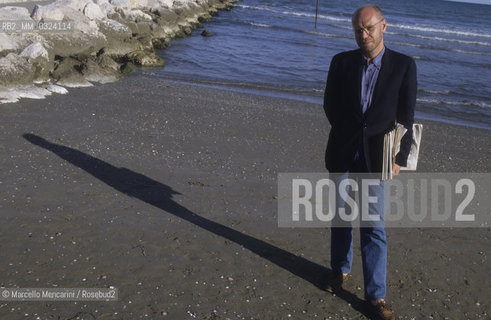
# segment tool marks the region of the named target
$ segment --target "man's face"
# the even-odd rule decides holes
[[[353,27],[355,34],[355,38],[358,45],[365,55],[372,58],[383,48],[383,34],[386,29],[386,20],[380,17],[373,8],[364,8],[359,14],[357,18],[353,23]]]

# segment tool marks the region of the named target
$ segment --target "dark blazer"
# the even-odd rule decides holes
[[[417,80],[415,60],[407,56],[386,48],[382,60],[382,64],[373,94],[372,101],[367,111],[363,114],[360,99],[361,94],[362,54],[359,49],[338,54],[332,59],[328,75],[324,99],[324,109],[331,126],[326,153],[326,168],[331,172],[346,172],[352,164],[357,151],[363,150],[369,172],[381,172],[382,168],[383,140],[384,134],[393,128],[395,120],[405,126],[408,130],[403,138],[400,151],[396,157],[396,163],[402,166],[406,165],[412,139],[412,126],[414,119],[414,110],[416,102]]]

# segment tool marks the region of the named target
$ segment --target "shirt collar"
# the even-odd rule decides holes
[[[382,58],[385,52],[385,46],[384,46],[380,53],[374,58],[372,59],[371,64],[372,64],[378,69],[380,69],[381,68]],[[363,55],[362,54],[363,59],[363,63],[366,67],[367,63],[367,58]]]

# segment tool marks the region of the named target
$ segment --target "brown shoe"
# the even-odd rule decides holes
[[[342,285],[346,283],[348,280],[350,276],[349,274],[345,274],[338,272],[334,272],[336,273],[332,273],[328,281],[328,283],[326,287],[326,291],[333,293],[337,292],[342,289]]]
[[[371,302],[369,302],[372,311],[377,320],[395,320],[396,318],[393,312],[390,307],[389,307],[385,301],[382,300],[377,302],[374,304]]]

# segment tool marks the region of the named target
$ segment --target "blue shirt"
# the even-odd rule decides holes
[[[385,53],[385,46],[380,53],[376,57],[372,59],[370,63],[367,63],[367,58],[363,55],[363,66],[361,84],[361,104],[363,113],[365,113],[371,103],[373,93],[377,80],[381,66],[383,54]]]

